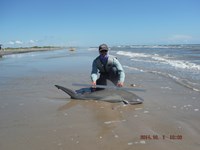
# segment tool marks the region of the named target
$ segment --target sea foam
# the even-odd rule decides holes
[[[184,69],[200,71],[200,65],[187,61],[183,60],[175,60],[170,59],[167,55],[165,56],[161,56],[158,54],[153,54],[139,53],[123,51],[118,51],[117,54],[119,55],[126,56],[132,58],[145,58],[145,60],[141,60],[146,62],[147,61],[146,58],[149,58],[148,62],[155,62],[169,65],[175,68],[179,68]],[[135,60],[133,59],[132,59],[133,61]],[[150,61],[153,60],[155,61]]]

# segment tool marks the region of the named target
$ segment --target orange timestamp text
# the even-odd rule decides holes
[[[183,136],[179,134],[177,135],[173,134],[169,135],[165,136],[167,135],[154,135],[142,134],[144,135],[140,135],[140,139],[143,140],[163,140],[167,139],[174,140],[182,140],[183,138]]]

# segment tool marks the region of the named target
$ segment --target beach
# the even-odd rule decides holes
[[[195,150],[199,149],[200,143],[200,122],[199,118],[200,112],[200,92],[186,86],[179,82],[155,72],[139,69],[134,66],[130,66],[130,60],[117,55],[123,66],[126,73],[126,78],[125,85],[135,84],[147,91],[145,92],[133,92],[144,99],[144,103],[137,105],[126,105],[119,103],[112,103],[95,101],[71,100],[68,95],[54,87],[55,84],[61,85],[76,90],[82,87],[72,86],[72,83],[83,83],[90,84],[90,74],[93,59],[98,55],[98,51],[79,48],[75,51],[61,50],[25,53],[8,55],[0,59],[0,149],[5,150],[15,149],[16,150],[33,150],[37,149],[60,150],[72,150],[76,149],[89,150],[98,150],[103,149],[108,150],[112,149],[119,150],[125,149],[130,150],[134,149],[141,150],[167,149],[186,150],[190,149]],[[114,54],[120,54],[118,49]]]

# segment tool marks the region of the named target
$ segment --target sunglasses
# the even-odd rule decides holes
[[[103,51],[100,51],[100,53],[107,53],[109,51],[105,50],[101,50]]]

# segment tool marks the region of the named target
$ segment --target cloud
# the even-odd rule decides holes
[[[30,40],[29,43],[35,43],[35,41],[34,40]]]
[[[19,44],[23,44],[23,42],[19,40],[15,40],[17,41],[9,41],[8,44],[11,45]]]
[[[15,44],[23,44],[23,42],[18,40],[17,41],[16,39]]]
[[[167,39],[169,40],[167,41],[174,42],[184,42],[185,43],[191,40],[192,40],[193,37],[189,35],[173,35]]]
[[[14,45],[16,43],[12,41],[9,41],[8,44],[10,45]]]
[[[33,44],[39,41],[37,40],[29,40],[29,42],[27,43]]]

